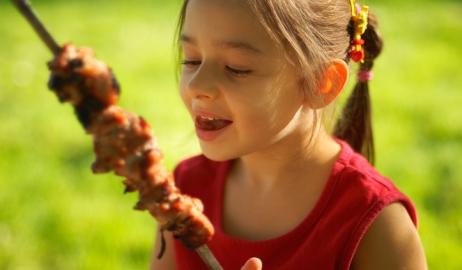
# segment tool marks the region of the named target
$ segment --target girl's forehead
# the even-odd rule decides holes
[[[253,12],[245,0],[190,0],[187,7],[185,19],[182,31],[182,37],[183,41],[195,43],[200,43],[204,42],[216,44],[225,44],[232,45],[233,41],[237,46],[244,45],[247,43],[257,51],[269,51],[273,50],[274,45],[270,37]]]
[[[250,11],[249,4],[250,3],[246,0],[188,0],[188,8],[191,7],[198,7],[206,9],[221,7],[230,11],[230,12],[234,12],[238,10],[243,11],[241,12]]]

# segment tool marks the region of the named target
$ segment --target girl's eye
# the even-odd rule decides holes
[[[195,60],[184,60],[182,63],[182,65],[189,66],[189,67],[198,66],[201,64],[201,61]]]
[[[228,66],[226,66],[226,69],[230,72],[237,76],[242,77],[247,75],[251,73],[253,71],[249,70],[243,70],[232,68]]]
[[[234,68],[227,66],[226,65],[226,70],[230,72],[233,75],[239,77],[243,77],[251,73],[253,71],[249,70],[243,70]],[[183,61],[182,62],[182,66],[183,65],[190,68],[194,68],[201,65],[201,61],[199,60],[185,60]]]

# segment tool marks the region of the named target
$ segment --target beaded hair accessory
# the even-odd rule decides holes
[[[349,53],[350,58],[354,61],[364,63],[364,59],[365,55],[363,46],[365,41],[362,38],[362,36],[366,30],[368,21],[368,10],[369,10],[368,6],[361,6],[355,2],[357,0],[350,0],[352,16],[352,19],[354,23],[354,36]]]
[[[373,76],[373,72],[372,71],[364,70],[360,70],[357,74],[357,78],[359,82],[364,82],[362,83],[372,80]]]

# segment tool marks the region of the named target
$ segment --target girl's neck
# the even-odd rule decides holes
[[[292,181],[307,181],[319,179],[326,179],[330,173],[332,166],[337,159],[342,147],[329,135],[322,128],[314,137],[313,142],[307,146],[306,132],[295,133],[285,139],[273,145],[269,149],[241,157],[235,160],[232,171],[233,175],[243,184],[259,188],[259,190],[270,190],[282,184],[286,184]]]

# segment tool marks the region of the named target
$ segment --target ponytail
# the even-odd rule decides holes
[[[364,61],[360,65],[357,80],[352,93],[348,99],[339,119],[336,124],[334,130],[334,135],[340,139],[344,140],[349,143],[355,151],[361,154],[373,165],[375,161],[375,154],[373,136],[371,114],[371,106],[368,82],[372,76],[371,72],[375,58],[380,54],[383,45],[383,41],[380,35],[377,31],[377,21],[375,16],[369,12],[367,28],[362,37],[364,40]],[[353,18],[348,25],[348,31],[350,35],[350,41],[353,42],[355,31]]]

